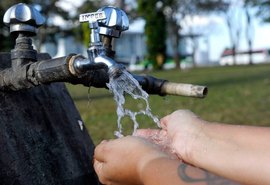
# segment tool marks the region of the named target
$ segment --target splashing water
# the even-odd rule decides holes
[[[110,78],[110,80],[108,84],[107,85],[110,90],[114,95],[114,100],[116,101],[117,105],[117,110],[118,120],[117,118],[118,131],[115,131],[115,136],[119,138],[119,137],[123,137],[122,130],[121,119],[125,116],[129,116],[132,121],[134,122],[133,131],[134,134],[139,126],[139,123],[137,122],[136,117],[138,115],[146,115],[151,118],[156,123],[158,127],[160,127],[159,123],[159,119],[151,113],[151,111],[148,100],[149,95],[143,90],[136,79],[129,73],[125,70],[123,70],[121,75],[119,77],[115,78]],[[125,103],[125,99],[124,95],[125,93],[129,94],[132,98],[136,99],[140,99],[144,100],[146,104],[146,108],[137,112],[136,111],[134,112],[130,110],[123,107]]]

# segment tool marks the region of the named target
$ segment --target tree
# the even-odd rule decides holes
[[[199,13],[199,9],[197,5],[197,3],[200,1],[196,0],[185,0],[181,1],[175,0],[164,0],[166,6],[164,9],[167,20],[168,26],[168,30],[170,34],[171,37],[172,47],[174,50],[174,59],[176,68],[180,68],[180,56],[178,48],[179,48],[179,43],[180,39],[184,39],[180,37],[181,29],[184,28],[183,21],[187,16],[191,16],[195,15]],[[197,43],[196,42],[197,40],[193,33],[190,33],[190,38],[192,39],[193,43],[193,51],[192,53],[193,63],[195,67],[195,56],[194,58],[195,51],[197,47]]]
[[[57,16],[61,17],[66,22],[70,20],[71,18],[69,12],[66,10],[62,9],[62,7],[58,5],[59,1],[60,0],[31,0],[31,4],[35,6],[40,6],[40,12],[45,18],[45,22],[43,26],[39,28],[39,32],[37,36],[37,42],[38,40],[37,46],[37,50],[40,50],[41,45],[48,41],[53,42],[56,46],[57,44],[56,37],[57,33],[60,33],[73,34],[69,32],[72,28],[66,28],[64,31],[61,25],[54,24],[56,23],[52,20]]]
[[[243,2],[242,1],[234,0],[208,0],[200,2],[199,1],[198,5],[202,10],[207,12],[209,11],[213,11],[219,13],[223,15],[228,28],[229,36],[231,43],[231,47],[233,59],[233,63],[236,64],[236,53],[239,43],[240,35],[242,27],[241,20],[241,12],[239,12],[239,8],[241,8]]]
[[[223,12],[224,14],[227,25],[232,46],[233,63],[234,64],[238,63],[237,62],[236,58],[236,54],[239,44],[240,35],[242,27],[241,20],[241,11],[239,14],[239,10],[236,8],[241,8],[239,7],[235,7],[235,6],[232,2],[227,10],[228,11]]]
[[[164,9],[164,13],[166,16],[167,24],[171,42],[172,43],[172,47],[174,50],[174,59],[176,68],[179,68],[180,63],[180,59],[181,57],[178,48],[179,48],[179,44],[181,41],[182,37],[180,37],[181,32],[186,26],[186,22],[185,22],[187,17],[193,17],[199,14],[207,12],[207,13],[215,11],[218,9],[224,8],[220,2],[213,1],[197,0],[184,0],[180,1],[176,0],[163,0],[165,8]],[[201,34],[196,33],[191,29],[189,33],[189,37],[192,41],[192,47],[193,49],[192,54],[193,64],[195,67],[196,63],[195,58],[195,54],[197,47],[197,37]]]
[[[249,60],[249,64],[252,65],[253,63],[252,49],[253,47],[254,32],[254,28],[252,22],[252,16],[250,10],[252,6],[252,1],[250,0],[244,0],[244,6],[243,6],[246,18],[246,38],[248,46]]]
[[[270,3],[269,1],[255,0],[242,0],[238,1],[232,0],[228,1],[224,0],[225,1],[209,1],[204,4],[204,6],[206,6],[211,5],[210,9],[214,9],[215,8],[217,12],[221,12],[224,14],[231,40],[232,46],[233,57],[234,63],[236,63],[236,59],[235,55],[239,39],[240,32],[243,26],[241,23],[241,16],[245,16],[245,34],[248,47],[249,59],[249,64],[253,64],[252,53],[254,34],[254,27],[252,22],[253,16],[251,12],[251,9],[256,6],[259,11],[258,10],[258,15],[261,15],[265,21],[269,18],[270,18],[270,14],[269,13],[268,8],[270,8]],[[237,16],[235,9],[236,5],[240,12]],[[221,9],[220,7],[216,5],[221,5]],[[266,10],[267,8],[267,11],[263,11],[261,10]],[[203,8],[207,9],[206,7]]]
[[[252,51],[253,42],[254,32],[254,27],[252,23],[252,19],[253,17],[251,13],[251,8],[255,9],[257,13],[256,13],[258,17],[259,17],[265,22],[270,22],[270,15],[269,11],[270,5],[270,1],[262,0],[244,0],[244,9],[246,17],[246,37],[249,49],[249,64],[253,64]]]
[[[266,0],[245,0],[246,2],[246,4],[251,5],[249,6],[255,7],[257,11],[257,15],[265,22],[270,22],[270,11],[269,13],[270,5],[270,1]]]
[[[146,37],[146,41],[148,52],[148,60],[151,61],[156,69],[162,69],[164,62],[165,64],[166,52],[166,20],[165,16],[163,12],[163,4],[161,1],[151,0],[138,0],[138,11],[141,16],[146,20],[145,31]]]
[[[166,48],[166,39],[167,32],[169,33],[172,46],[173,50],[174,49],[173,53],[174,60],[176,64],[176,68],[179,68],[180,61],[179,44],[181,38],[180,35],[182,24],[186,17],[198,14],[202,9],[199,8],[199,2],[205,2],[205,0],[185,0],[181,1],[175,0],[162,0],[158,1],[154,0],[138,0],[138,9],[139,15],[143,17],[146,21],[145,32],[147,40],[148,55],[148,59],[154,62],[155,66],[157,66],[157,58],[161,58],[164,63],[165,57],[159,57],[161,56],[165,56]],[[196,44],[194,44],[194,48],[196,48]],[[191,39],[195,41],[196,43],[196,39]],[[159,53],[163,53],[162,55]],[[210,11],[210,9],[207,10]],[[195,63],[195,61],[192,62]]]
[[[170,36],[170,39],[172,44],[173,52],[173,56],[175,64],[175,68],[179,69],[180,67],[180,55],[178,50],[179,46],[179,42],[180,38],[179,32],[181,28],[176,14],[180,11],[178,11],[179,5],[179,1],[175,0],[165,0],[165,4],[164,13],[166,16],[167,25],[168,29],[167,30]]]

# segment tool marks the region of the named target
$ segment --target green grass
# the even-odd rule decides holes
[[[208,86],[209,91],[208,96],[204,99],[200,99],[172,96],[161,97],[156,95],[152,95],[149,100],[152,112],[160,118],[178,109],[190,109],[202,118],[210,121],[223,122],[233,124],[241,124],[270,126],[270,65],[255,65],[251,66],[240,66],[224,67],[202,68],[197,68],[186,71],[175,70],[154,72],[148,74],[174,82],[189,83]],[[95,143],[99,142],[103,139],[107,139],[114,138],[113,133],[117,128],[116,123],[117,118],[116,113],[116,106],[111,94],[105,89],[97,89],[92,87],[88,93],[89,88],[78,85],[74,86],[68,84],[67,86],[84,121]],[[127,96],[127,107],[131,107],[135,109],[139,109],[144,106],[143,102],[134,101]],[[139,120],[141,128],[153,127],[154,123],[148,118],[140,117]],[[127,118],[123,122],[125,130],[128,130],[126,134],[130,133],[132,124]]]

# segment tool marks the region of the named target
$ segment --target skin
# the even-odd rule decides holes
[[[209,173],[201,169],[185,164],[174,156],[162,151],[160,147],[144,139],[137,137],[128,136],[119,139],[108,141],[104,141],[96,147],[95,152],[94,167],[101,183],[107,185],[164,185],[168,184],[181,185],[189,184],[200,185],[224,185],[222,184],[230,185],[237,184],[217,176]]]
[[[190,111],[184,110],[179,110],[161,119],[162,130],[139,130],[135,136],[130,136],[119,139],[103,142],[97,146],[95,152],[94,167],[100,180],[103,184],[118,185],[136,185],[143,184],[147,185],[186,184],[236,184],[221,177],[221,176],[238,182],[242,184],[270,184],[270,179],[269,175],[270,163],[270,129],[265,127],[235,126],[217,123],[211,123],[203,120]]]
[[[173,140],[171,144],[178,156],[188,163],[227,178],[246,184],[258,185],[265,184],[270,184],[269,170],[270,168],[270,143],[268,142],[270,139],[270,128],[264,127],[246,126],[230,125],[218,123],[212,123],[202,120],[193,113],[186,110],[179,110],[165,117],[161,120],[163,129],[167,131],[168,137]]]
[[[125,184],[136,185],[143,184],[141,172],[145,166],[149,161],[163,159],[168,159],[167,155],[159,151],[158,147],[149,143],[145,140],[141,138],[137,138],[129,136],[120,139],[108,141],[104,141],[96,147],[94,157],[94,167],[96,171],[99,176],[99,180],[104,184]]]

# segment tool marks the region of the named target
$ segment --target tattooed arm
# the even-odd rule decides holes
[[[199,118],[191,112],[186,110],[179,110],[160,120],[163,128],[172,142],[170,145],[179,157],[188,163],[200,168],[202,168],[219,175],[246,184],[258,185],[265,184],[270,184],[270,178],[269,174],[270,164],[270,128],[249,126],[241,126],[207,122]]]
[[[203,170],[184,163],[180,161],[174,160],[165,159],[161,160],[153,161],[144,168],[142,178],[145,185],[237,185],[237,183],[215,175]]]
[[[94,168],[102,184],[119,185],[191,185],[229,185],[236,184],[206,172],[202,170],[183,163],[177,159],[173,159],[168,155],[160,150],[160,148],[145,140],[137,137],[124,137],[124,138],[103,142],[96,147],[95,152]]]
[[[180,163],[179,167],[178,165],[178,170],[177,170],[179,178],[186,183],[188,183],[192,184],[199,183],[209,185],[235,185],[239,183],[237,183],[232,181],[216,175],[212,174],[211,173],[206,171],[184,163]]]

